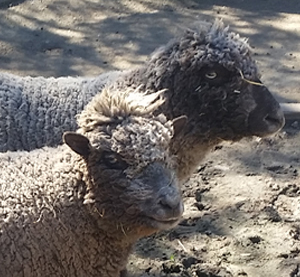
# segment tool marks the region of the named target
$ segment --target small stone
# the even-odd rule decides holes
[[[262,238],[258,236],[255,236],[247,238],[253,243],[256,244],[260,243],[262,240]]]
[[[187,269],[191,267],[191,265],[195,264],[199,262],[199,260],[193,257],[189,257],[182,260],[182,262],[183,266]]]

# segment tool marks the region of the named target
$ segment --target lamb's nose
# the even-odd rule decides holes
[[[160,204],[164,209],[164,210],[168,211],[168,214],[173,218],[177,218],[181,216],[183,212],[183,205],[182,200],[180,196],[168,195],[163,195],[165,196],[160,199]]]

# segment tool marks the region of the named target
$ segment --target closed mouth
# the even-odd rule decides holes
[[[168,229],[174,227],[179,223],[180,219],[181,218],[176,217],[164,219],[160,219],[153,217],[148,217],[150,220],[151,225],[154,225],[156,228],[164,230],[164,229]]]

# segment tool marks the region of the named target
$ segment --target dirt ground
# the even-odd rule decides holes
[[[96,0],[0,0],[0,70],[17,74],[34,76],[95,75],[109,70],[129,68],[141,64],[153,50],[198,20],[211,20],[216,17],[221,18],[235,31],[249,38],[265,83],[280,102],[300,102],[300,0],[222,0],[114,0],[110,1]],[[209,154],[192,178],[183,188],[185,211],[183,220],[177,228],[140,241],[127,266],[135,276],[202,277],[246,276],[251,277],[300,277],[300,122],[298,118],[290,118],[282,132],[271,138],[263,139],[246,139],[233,144],[226,142]]]

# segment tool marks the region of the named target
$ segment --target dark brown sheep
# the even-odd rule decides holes
[[[217,20],[214,24],[202,23],[194,30],[189,30],[183,35],[158,49],[143,66],[126,74],[111,85],[115,88],[134,87],[143,83],[145,89],[149,92],[165,89],[166,102],[156,111],[165,114],[169,120],[181,115],[186,115],[188,120],[182,133],[173,141],[172,148],[173,153],[178,157],[178,177],[182,180],[188,178],[208,152],[215,146],[224,140],[235,141],[245,137],[256,136],[263,137],[271,135],[279,131],[283,126],[285,121],[283,113],[278,103],[271,94],[265,85],[261,83],[256,64],[252,57],[250,46],[245,39],[236,34],[230,32],[221,21]]]
[[[182,133],[172,143],[172,152],[178,156],[178,177],[183,180],[188,178],[204,157],[212,148],[223,140],[235,141],[247,136],[258,136],[262,137],[270,135],[281,129],[284,123],[284,117],[278,103],[271,94],[265,85],[260,82],[258,70],[252,56],[250,47],[246,40],[238,35],[229,31],[220,20],[212,24],[204,22],[199,23],[197,28],[187,31],[181,36],[173,40],[153,53],[145,64],[135,69],[123,73],[113,72],[91,79],[62,78],[58,79],[3,77],[2,86],[0,77],[0,100],[2,104],[0,108],[0,151],[23,149],[29,150],[46,145],[55,145],[60,143],[60,136],[64,131],[76,128],[74,114],[81,111],[90,98],[97,93],[104,83],[113,83],[113,88],[122,89],[142,85],[150,93],[166,88],[165,96],[166,100],[156,113],[163,112],[168,119],[173,119],[181,115],[186,115],[188,120]]]

